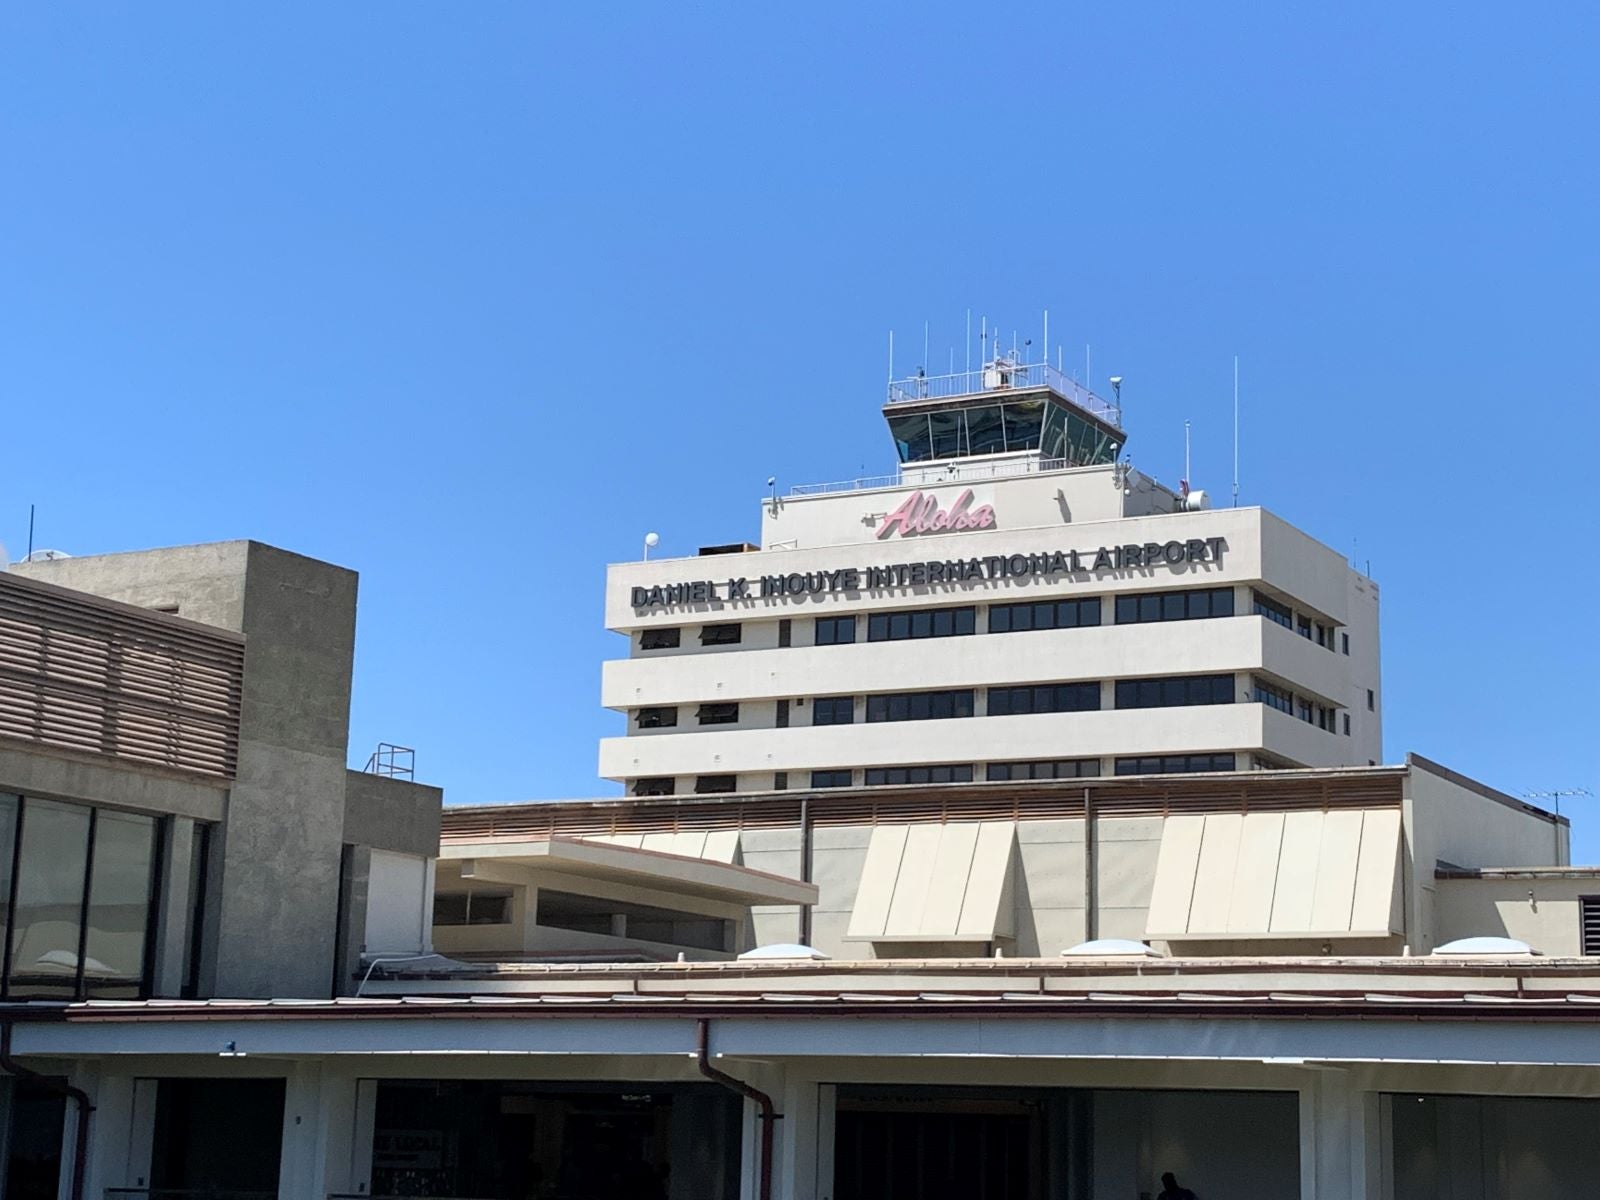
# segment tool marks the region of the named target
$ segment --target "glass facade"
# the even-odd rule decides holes
[[[1012,452],[1039,451],[1045,459],[1076,466],[1114,463],[1123,443],[1120,435],[1110,433],[1075,410],[1037,393],[997,403],[981,403],[961,408],[888,416],[888,421],[901,461],[908,463]]]
[[[41,799],[0,795],[0,858],[3,862],[5,957],[0,989],[8,999],[137,998],[147,991],[156,881],[159,822],[154,817]]]

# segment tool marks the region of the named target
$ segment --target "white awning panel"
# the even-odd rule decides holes
[[[941,825],[929,824],[881,826],[873,831],[846,939],[901,942],[987,942],[1012,933],[1012,868],[1015,822],[967,822]]]
[[[1254,938],[1385,937],[1398,932],[1401,814],[1396,808],[1352,811],[1186,815],[1170,817],[1164,827],[1147,926],[1147,936],[1168,940],[1233,940]]]

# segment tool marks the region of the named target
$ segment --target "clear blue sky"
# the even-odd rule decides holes
[[[39,505],[39,543],[79,554],[247,536],[355,567],[363,580],[351,755],[384,738],[417,746],[420,773],[459,801],[598,794],[595,741],[621,724],[598,706],[599,662],[623,647],[601,628],[603,569],[658,528],[666,554],[755,535],[767,475],[788,484],[881,472],[893,461],[878,411],[889,328],[911,370],[930,321],[934,364],[947,363],[968,309],[1035,337],[1043,308],[1075,367],[1091,343],[1096,387],[1121,372],[1135,464],[1169,481],[1181,474],[1183,420],[1194,421],[1196,482],[1227,492],[1232,355],[1243,360],[1243,494],[1366,563],[1383,586],[1388,757],[1414,749],[1508,790],[1599,785],[1596,728],[1600,221],[1596,221],[1600,19],[1592,7],[1332,5],[776,6],[281,4],[9,5],[0,17],[0,405],[4,414],[0,538],[21,553],[30,501]],[[1600,860],[1600,801],[1578,803],[1578,855]]]

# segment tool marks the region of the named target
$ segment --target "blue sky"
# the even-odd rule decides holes
[[[1383,586],[1388,757],[1413,749],[1508,790],[1587,786],[1598,791],[1594,704],[1600,356],[1596,301],[1600,13],[1588,7],[1346,5],[758,6],[287,4],[9,5],[0,20],[0,397],[5,455],[0,540],[20,554],[35,502],[39,544],[84,553],[250,536],[359,569],[363,584],[351,755],[385,738],[417,746],[419,772],[459,802],[612,793],[595,778],[596,740],[621,724],[598,707],[599,662],[622,645],[600,627],[604,563],[636,556],[643,532],[660,530],[663,554],[754,536],[767,476],[788,484],[879,473],[893,462],[878,410],[889,328],[914,369],[927,321],[935,365],[960,357],[966,310],[1036,338],[1042,309],[1076,370],[1092,344],[1095,387],[1122,373],[1134,463],[1169,482],[1181,474],[1183,421],[1193,421],[1196,483],[1228,490],[1232,355],[1243,362],[1243,501],[1267,506],[1370,568]],[[1600,801],[1577,802],[1577,855],[1600,860]]]

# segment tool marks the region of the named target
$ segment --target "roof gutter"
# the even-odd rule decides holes
[[[754,1102],[759,1108],[761,1121],[757,1200],[771,1200],[773,1177],[774,1127],[780,1115],[775,1112],[771,1097],[747,1083],[723,1072],[712,1065],[709,1059],[709,1020],[702,1018],[697,1021],[697,1066],[702,1075]]]
[[[67,1194],[70,1200],[83,1200],[88,1150],[90,1115],[95,1109],[86,1091],[35,1071],[16,1062],[11,1055],[13,1021],[0,1022],[0,1069],[13,1076],[34,1083],[47,1090],[73,1100],[78,1109],[71,1180]]]

